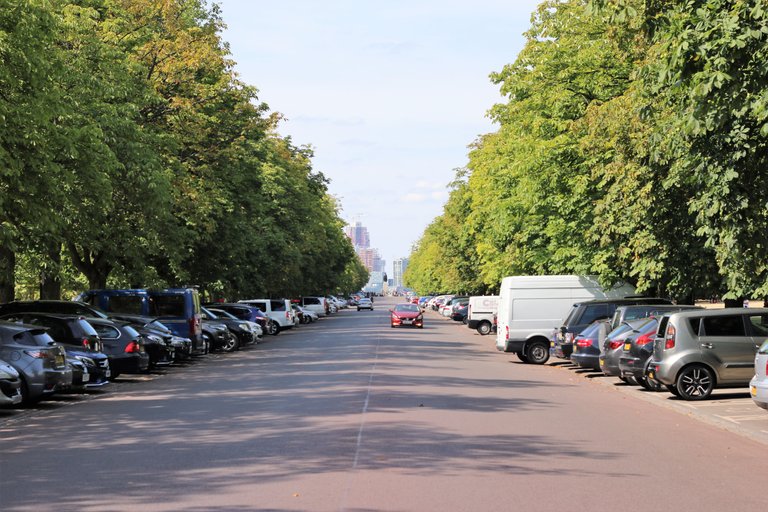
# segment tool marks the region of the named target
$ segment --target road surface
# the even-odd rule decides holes
[[[218,354],[153,376],[122,379],[109,390],[86,398],[64,397],[25,411],[0,411],[0,510],[7,511],[428,511],[595,511],[620,509],[721,511],[755,509],[766,503],[759,486],[768,454],[768,446],[602,383],[555,365],[531,366],[496,351],[492,340],[430,313],[424,329],[390,329],[385,299],[378,299],[373,312],[346,310],[330,318],[272,337],[259,346],[232,354]]]

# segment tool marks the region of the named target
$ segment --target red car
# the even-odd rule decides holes
[[[403,326],[405,325],[414,326],[418,328],[423,328],[423,315],[421,310],[417,305],[408,303],[406,304],[399,304],[390,310],[391,318],[391,327]]]

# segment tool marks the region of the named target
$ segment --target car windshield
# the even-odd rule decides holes
[[[394,311],[399,312],[420,312],[420,310],[418,306],[414,304],[400,304],[395,306]]]
[[[224,318],[237,320],[238,318],[230,313],[223,310],[215,309],[211,309],[210,311],[214,313],[220,318]]]

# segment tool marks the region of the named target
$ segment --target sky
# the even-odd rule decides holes
[[[374,2],[367,0],[216,0],[227,28],[221,36],[228,43],[240,80],[259,89],[259,99],[284,116],[277,132],[292,139],[294,145],[314,148],[313,168],[330,179],[329,192],[340,200],[342,218],[351,224],[358,220],[368,227],[372,247],[378,248],[391,273],[393,259],[407,257],[429,223],[442,212],[456,169],[466,166],[470,144],[481,135],[497,130],[485,114],[496,103],[505,101],[488,76],[514,60],[526,41],[523,34],[530,26],[530,17],[540,0],[394,0]]]

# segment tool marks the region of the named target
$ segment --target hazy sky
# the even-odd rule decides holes
[[[441,213],[455,169],[467,165],[468,146],[480,135],[496,130],[485,114],[502,97],[487,76],[513,61],[524,44],[523,32],[530,27],[530,16],[540,1],[532,0],[411,0],[407,1],[327,0],[218,0],[227,28],[222,37],[229,43],[241,80],[260,89],[259,99],[286,117],[278,132],[291,136],[295,145],[309,145],[315,150],[314,167],[331,179],[330,192],[341,200],[343,218],[350,223],[357,219],[369,228],[371,243],[387,261],[388,273],[395,258],[407,256],[427,225]]]

